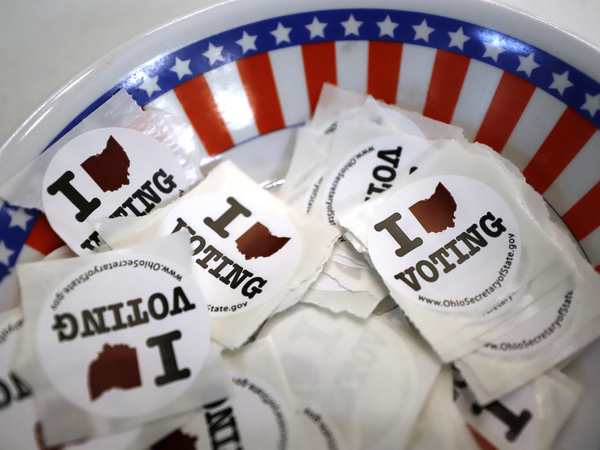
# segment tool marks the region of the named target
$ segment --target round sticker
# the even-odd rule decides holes
[[[502,341],[489,342],[484,345],[481,351],[488,354],[512,356],[519,354],[528,354],[544,348],[559,338],[568,328],[573,318],[574,294],[572,279],[567,279],[546,295],[552,297],[552,301],[542,310],[537,313],[534,319],[527,322],[509,333],[502,336]]]
[[[122,128],[103,128],[90,131],[74,138],[63,146],[52,159],[44,175],[42,197],[44,210],[52,227],[76,254],[82,254],[93,250],[102,243],[92,224],[110,217],[131,216],[141,216],[153,210],[157,205],[175,198],[188,188],[188,182],[183,169],[171,151],[154,138],[134,130]]]
[[[195,414],[193,419],[177,432],[161,442],[161,448],[185,448],[210,449],[224,448],[254,450],[285,450],[290,448],[290,426],[289,421],[290,413],[287,407],[269,385],[261,381],[255,381],[243,375],[235,375],[232,380],[234,387],[232,396],[203,406],[200,414]]]
[[[520,234],[517,221],[508,205],[499,194],[483,183],[465,176],[441,175],[421,179],[402,188],[383,203],[375,214],[368,231],[369,254],[375,266],[388,285],[404,297],[426,307],[444,311],[469,310],[496,302],[507,294],[506,289],[516,275],[521,252]]]
[[[193,383],[204,363],[210,344],[210,320],[203,297],[192,277],[171,261],[157,256],[133,255],[116,259],[112,256],[86,266],[74,272],[57,286],[56,293],[47,299],[40,313],[36,334],[37,350],[42,369],[52,385],[64,398],[84,410],[96,415],[113,418],[125,418],[145,415],[174,401]]]
[[[327,421],[324,416],[308,406],[296,411],[297,415],[302,425],[304,440],[306,447],[315,450],[339,450],[343,447],[338,443],[341,433],[334,427],[333,423]]]
[[[223,193],[208,193],[186,199],[169,213],[159,228],[157,236],[164,236],[185,228],[190,232],[193,258],[193,273],[208,303],[210,315],[225,316],[243,312],[262,304],[285,286],[295,271],[301,257],[301,243],[299,235],[293,224],[284,217],[275,213],[261,201],[252,197],[233,196]]]
[[[240,429],[244,447],[248,449],[265,450],[269,449],[278,450],[289,448],[290,431],[288,422],[290,413],[272,387],[262,381],[250,379],[244,375],[238,375],[233,378],[235,396],[231,399],[233,408],[239,418],[238,425]]]
[[[432,147],[427,141],[407,136],[389,136],[372,140],[362,145],[352,153],[352,156],[339,165],[325,181],[320,189],[325,189],[323,200],[323,218],[333,225],[337,224],[338,217],[344,212],[372,198],[390,188],[399,177],[407,176],[417,169],[417,161],[427,153]]]
[[[309,190],[305,194],[303,203],[305,206],[305,213],[308,214],[310,213],[313,207],[322,183],[324,177],[322,174],[318,174],[314,179],[313,183]]]
[[[0,433],[3,448],[11,449],[30,448],[37,448],[34,436],[35,423],[37,419],[32,390],[27,380],[13,370],[13,365],[23,333],[24,320],[21,311],[12,310],[0,314]]]

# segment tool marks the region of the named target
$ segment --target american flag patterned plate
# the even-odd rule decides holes
[[[53,142],[120,89],[126,90],[140,105],[161,107],[191,122],[202,144],[206,160],[230,156],[259,181],[270,182],[283,175],[294,129],[309,118],[324,82],[371,94],[377,98],[463,128],[468,139],[485,143],[515,164],[530,183],[562,217],[596,269],[600,270],[600,66],[591,59],[600,60],[597,50],[555,28],[496,5],[474,2],[408,2],[409,8],[403,8],[403,2],[384,0],[370,2],[311,0],[298,5],[262,0],[241,0],[187,17],[129,43],[125,52],[114,53],[64,89],[30,120],[27,127],[3,146],[0,156],[0,182]],[[20,209],[4,202],[0,207],[0,300],[14,297],[17,287],[13,270],[15,263],[39,259],[62,244],[40,211]],[[109,60],[113,68],[100,67]],[[132,57],[124,62],[126,52]]]

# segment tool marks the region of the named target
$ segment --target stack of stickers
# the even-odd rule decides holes
[[[0,321],[0,447],[52,449],[332,449],[549,448],[576,405],[582,388],[556,368],[600,335],[600,308],[594,300],[600,288],[600,276],[593,270],[539,196],[512,165],[487,147],[466,142],[460,129],[380,103],[366,96],[325,85],[313,119],[299,132],[285,184],[275,194],[261,188],[236,166],[224,159],[201,175],[199,145],[189,125],[160,110],[141,111],[126,94],[120,92],[0,188],[0,196],[14,206],[43,210],[53,230],[67,244],[40,261],[18,264],[19,292],[14,299],[2,299]]]

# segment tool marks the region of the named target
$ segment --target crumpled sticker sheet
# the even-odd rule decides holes
[[[358,448],[381,449],[404,448],[421,408],[440,369],[439,361],[427,346],[409,329],[373,315],[366,322],[345,314],[335,314],[321,308],[304,305],[298,305],[291,310],[269,320],[261,331],[259,337],[270,336],[279,354],[285,371],[293,389],[304,388],[317,389],[335,387],[343,390],[346,395],[337,399],[331,398],[332,407],[350,411],[355,408],[358,415]],[[355,419],[352,415],[346,419],[351,425]]]
[[[546,450],[551,449],[557,435],[572,413],[582,392],[581,386],[558,370],[553,369],[502,398],[484,406],[477,403],[459,373],[455,372],[454,380],[457,405],[465,420],[479,437],[499,450]]]
[[[347,312],[360,318],[365,319],[371,314],[385,295],[380,298],[372,296],[368,291],[351,291],[341,286],[335,279],[330,276],[322,273],[317,280],[311,285],[301,301],[305,303],[310,303],[330,310],[337,313]]]
[[[183,233],[113,252],[58,260],[17,265],[22,292],[24,317],[23,338],[14,369],[29,381],[35,393],[35,403],[37,414],[41,423],[44,440],[50,446],[66,442],[116,433],[137,428],[147,423],[172,416],[229,394],[230,386],[226,383],[227,373],[218,348],[207,343],[206,359],[182,396],[149,412],[143,412],[136,416],[118,418],[100,415],[75,404],[58,391],[43,365],[39,350],[38,320],[41,316],[45,299],[54,298],[57,284],[83,266],[106,260],[107,256],[124,259],[157,257],[165,259],[182,268],[189,267],[189,236]],[[72,369],[63,364],[60,369],[68,374]],[[64,357],[69,358],[68,352]],[[56,339],[56,335],[50,337]]]
[[[507,393],[528,382],[575,354],[600,335],[600,306],[597,301],[600,290],[600,275],[573,249],[579,272],[583,277],[572,276],[564,280],[553,289],[544,295],[547,305],[545,310],[540,310],[516,328],[494,341],[489,342],[481,349],[466,356],[455,363],[462,373],[480,403],[484,404]]]
[[[161,142],[172,151],[179,163],[184,169],[188,182],[192,186],[201,179],[200,168],[200,148],[192,127],[174,116],[160,111],[144,111],[137,104],[126,92],[121,90],[116,93],[102,105],[50,147],[27,165],[0,188],[0,197],[13,205],[29,208],[34,208],[43,211],[42,196],[42,183],[46,169],[54,156],[69,141],[89,131],[100,128],[113,127],[128,128],[142,132]]]
[[[453,399],[453,386],[452,371],[449,366],[444,366],[441,371],[431,391],[411,436],[410,442],[406,449],[413,450],[480,450],[479,446],[469,431],[464,420]]]
[[[331,257],[324,266],[323,271],[311,286],[301,301],[328,308],[334,312],[340,312],[345,311],[358,317],[366,319],[373,311],[384,297],[388,294],[388,290],[379,277],[362,257],[346,242],[338,242],[334,245]]]
[[[405,287],[391,282],[384,275],[386,268],[375,266],[390,289],[391,294],[444,361],[451,361],[471,352],[484,344],[486,332],[499,333],[498,325],[504,324],[506,332],[518,324],[513,317],[566,277],[575,272],[574,262],[564,254],[569,255],[556,227],[550,220],[542,198],[538,195],[534,197],[522,178],[515,177],[507,168],[508,163],[500,164],[494,152],[478,144],[472,144],[467,150],[457,141],[438,140],[432,142],[438,151],[431,153],[417,171],[371,201],[350,210],[341,217],[341,224],[349,230],[346,236],[358,251],[364,252],[371,261],[378,256],[369,246],[368,240],[373,218],[381,206],[391,197],[412,183],[434,180],[439,177],[459,176],[482,183],[493,190],[509,208],[516,221],[520,235],[521,258],[517,272],[513,271],[513,282],[500,283],[501,289],[494,289],[485,302],[477,304],[468,311],[438,311],[422,305],[416,299],[408,300],[401,295],[394,286]],[[490,308],[512,295],[516,296],[492,314],[487,315]],[[459,198],[465,208],[471,203]],[[465,272],[463,282],[471,279]],[[536,309],[544,306],[538,301]],[[391,238],[390,245],[397,245]],[[397,258],[398,263],[400,268],[402,260]],[[400,196],[390,201],[397,202]],[[473,249],[474,254],[479,250]]]
[[[277,310],[281,311],[297,303],[321,271],[323,266],[330,256],[333,245],[340,233],[337,229],[319,221],[307,217],[260,188],[232,163],[228,161],[223,161],[209,173],[206,179],[182,198],[142,218],[130,219],[112,219],[98,225],[99,234],[112,249],[155,238],[165,219],[173,210],[186,202],[207,194],[227,195],[250,199],[255,203],[260,203],[265,210],[269,210],[275,222],[290,222],[298,234],[300,241],[299,259],[287,282],[281,284],[269,298],[253,308],[239,311],[235,314],[211,316],[212,337],[226,348],[233,349],[243,345],[247,340],[269,316]],[[190,214],[197,217],[197,223],[202,223],[203,212],[196,207]],[[240,294],[238,303],[242,304],[250,300]],[[218,248],[221,237],[215,237],[214,245]],[[287,261],[283,270],[292,265],[295,261]],[[198,238],[192,238],[194,248],[198,245]],[[244,261],[244,256],[237,255],[237,260]],[[199,254],[193,257],[196,267]],[[255,222],[250,215],[248,225]],[[209,305],[215,299],[208,298]]]

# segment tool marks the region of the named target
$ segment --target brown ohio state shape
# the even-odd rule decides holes
[[[289,237],[280,237],[274,236],[266,226],[259,222],[257,222],[236,240],[237,248],[244,256],[246,260],[261,257],[270,257],[281,249],[291,238]]]
[[[185,434],[179,428],[156,443],[150,447],[150,450],[196,450],[196,442],[198,439],[198,437],[191,435]]]
[[[457,205],[453,197],[444,185],[440,182],[437,186],[435,192],[428,198],[420,201],[409,207],[409,209],[426,231],[428,233],[438,233],[455,226],[455,214]]]
[[[119,190],[122,186],[129,184],[129,171],[130,161],[122,146],[117,142],[115,138],[111,135],[108,140],[105,148],[99,154],[91,156],[80,165],[104,192]]]
[[[137,350],[124,344],[117,344],[113,346],[108,344],[104,344],[96,359],[91,362],[88,369],[88,386],[90,398],[93,401],[100,397],[103,393],[112,389],[131,389],[141,386],[141,381],[137,356]]]

